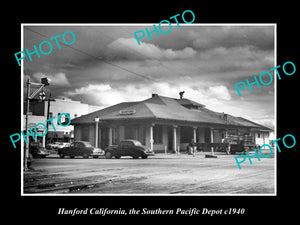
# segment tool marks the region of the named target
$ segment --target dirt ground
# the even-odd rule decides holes
[[[69,159],[70,158],[61,159],[54,155],[44,159],[35,159],[32,166],[32,170],[24,172],[24,194],[96,194],[112,195],[115,194],[121,195],[130,194],[135,195],[144,194],[167,195],[171,194],[176,195],[211,195],[215,194],[224,195],[258,194],[271,195],[275,193],[275,169],[274,158],[261,158],[260,162],[256,158],[252,158],[253,163],[251,166],[248,160],[241,164],[241,168],[239,170],[234,158],[236,155],[217,154],[217,158],[205,158],[205,153],[198,153],[194,156],[185,154],[157,154],[147,159],[133,159],[129,157],[125,157],[120,159],[85,159],[81,158]]]

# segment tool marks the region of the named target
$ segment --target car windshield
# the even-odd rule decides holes
[[[133,142],[135,146],[142,146],[141,142],[136,140],[131,141]]]
[[[85,147],[94,147],[90,144],[92,143],[86,142],[81,142],[83,143]]]

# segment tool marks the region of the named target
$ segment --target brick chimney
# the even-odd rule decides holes
[[[186,91],[181,91],[180,93],[179,91],[180,99],[183,99],[183,95],[185,92]]]
[[[227,124],[228,122],[228,115],[223,112],[222,114],[222,118]]]

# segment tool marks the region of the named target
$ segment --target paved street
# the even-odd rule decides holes
[[[234,159],[235,155],[225,155],[221,153],[217,154],[218,158],[205,158],[204,153],[198,153],[195,157],[185,154],[175,155],[177,154],[158,154],[147,159],[133,159],[129,157],[125,157],[120,159],[87,159],[79,158],[71,159],[69,158],[61,159],[54,155],[44,159],[35,159],[32,166],[32,170],[24,172],[24,194],[34,193],[45,194],[51,193],[62,194],[234,194],[274,194],[274,158],[261,158],[260,162],[256,158],[252,158],[253,163],[251,166],[248,160],[241,164],[242,169],[239,170]]]

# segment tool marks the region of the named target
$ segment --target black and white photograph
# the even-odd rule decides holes
[[[11,136],[11,148],[18,144],[25,150],[21,157],[21,196],[203,196],[277,196],[277,152],[276,95],[276,84],[279,80],[276,68],[276,43],[277,27],[275,23],[188,23],[191,19],[186,11],[186,21],[167,22],[112,24],[64,23],[58,24],[22,23],[21,28],[21,50],[15,54],[16,64],[21,70],[21,125],[24,132]],[[278,69],[281,75],[293,73],[294,63],[286,61]],[[291,137],[284,138],[289,147]]]
[[[196,4],[140,2],[84,2],[30,2],[6,4],[2,16],[3,58],[2,89],[2,130],[6,130],[5,140],[1,139],[6,146],[1,156],[3,165],[1,181],[3,200],[3,220],[13,223],[37,224],[54,223],[132,224],[136,219],[140,223],[190,223],[244,223],[272,223],[284,218],[288,221],[294,221],[299,213],[296,202],[298,161],[297,142],[297,101],[298,97],[297,68],[297,4],[288,1],[279,3],[247,2],[195,2]]]

